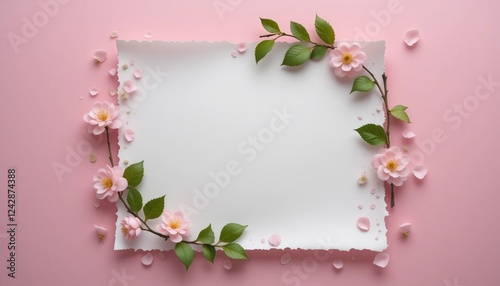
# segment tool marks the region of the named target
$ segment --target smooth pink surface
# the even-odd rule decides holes
[[[45,20],[41,3],[56,3],[52,0],[28,1],[1,1],[0,18],[1,155],[0,166],[2,191],[0,195],[0,285],[166,285],[317,285],[469,285],[500,285],[499,206],[498,169],[500,138],[498,109],[500,105],[500,39],[498,35],[499,1],[487,0],[479,2],[450,0],[437,1],[383,0],[303,1],[223,0],[65,1]],[[92,188],[92,177],[106,162],[106,147],[102,140],[87,133],[81,116],[90,110],[94,100],[109,100],[108,89],[117,87],[117,79],[107,72],[117,64],[115,40],[108,37],[114,29],[119,32],[119,39],[145,40],[144,33],[151,30],[154,40],[181,41],[230,41],[235,43],[256,41],[263,33],[258,17],[274,18],[285,28],[289,20],[301,22],[312,32],[315,13],[333,23],[338,39],[354,39],[362,30],[370,40],[387,40],[386,62],[390,93],[390,104],[406,104],[413,123],[410,127],[395,122],[392,136],[393,144],[408,145],[415,161],[424,159],[430,174],[422,181],[411,177],[397,192],[396,206],[387,218],[390,262],[384,270],[371,264],[376,253],[355,251],[351,253],[302,251],[289,251],[294,259],[286,265],[279,264],[283,251],[251,251],[250,262],[234,261],[231,271],[224,269],[221,255],[212,266],[198,255],[188,273],[170,251],[163,260],[155,256],[152,266],[141,265],[142,251],[113,251],[112,230],[101,244],[96,235],[94,223],[114,230],[116,207],[104,200],[99,208],[94,208],[95,194]],[[9,167],[17,167],[17,279],[8,278],[6,273],[7,247],[7,171]],[[33,23],[33,15],[41,25],[15,53],[7,35],[12,32],[22,36],[23,16]],[[421,40],[410,49],[404,42],[406,31],[419,29]],[[412,222],[412,230],[408,238],[402,239],[397,227],[404,222]],[[108,50],[108,60],[96,65],[92,54],[100,49]],[[85,152],[89,145],[99,160],[93,164],[75,151]],[[51,166],[58,163],[65,165],[69,171],[58,177]],[[344,260],[344,268],[336,271],[331,264],[336,257]],[[418,136],[410,140],[400,137],[404,128],[412,131]],[[219,16],[214,7],[218,3],[228,9]],[[102,91],[95,97],[90,97],[88,90],[95,87]],[[496,84],[484,86],[489,77]]]

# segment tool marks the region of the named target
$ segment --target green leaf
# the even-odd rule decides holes
[[[202,246],[202,251],[205,258],[209,261],[213,263],[216,253],[215,247],[211,245],[205,244],[203,245]]]
[[[261,41],[256,47],[255,52],[255,57],[256,63],[257,63],[269,53],[272,49],[274,45],[275,41],[273,40],[263,40],[265,41]]]
[[[402,105],[395,105],[391,111],[390,109],[390,113],[396,118],[405,122],[410,123],[411,123],[410,119],[408,115],[405,110],[409,107],[407,107]]]
[[[315,47],[314,47],[311,53],[310,58],[316,60],[322,59],[324,55],[325,55],[328,48],[327,48],[323,46],[317,46]]]
[[[311,49],[304,45],[298,44],[296,44],[288,49],[285,55],[282,65],[291,66],[297,66],[302,64],[306,62],[310,57],[311,53]]]
[[[194,251],[190,245],[184,242],[180,242],[175,245],[175,253],[185,266],[187,271],[194,258]]]
[[[128,189],[129,189],[127,197],[127,201],[129,206],[133,211],[137,213],[141,210],[143,205],[143,201],[142,196],[138,190],[134,187],[129,186]]]
[[[310,42],[310,38],[309,34],[305,28],[304,26],[299,23],[291,21],[290,24],[290,28],[293,35],[299,40],[303,42]]]
[[[196,240],[197,241],[207,244],[211,244],[214,242],[215,238],[214,233],[211,227],[211,223],[208,227],[200,231],[200,232]]]
[[[318,35],[324,42],[332,46],[335,40],[335,34],[333,29],[331,25],[326,21],[321,18],[317,15],[316,14],[315,23],[315,28]]]
[[[123,174],[123,177],[127,180],[128,184],[128,186],[136,187],[141,183],[144,173],[143,161],[139,162],[131,165],[126,168]]]
[[[354,80],[352,88],[350,94],[356,91],[365,92],[372,90],[375,85],[374,81],[373,81],[368,77],[363,75],[358,77]]]
[[[373,124],[367,124],[357,129],[354,130],[357,131],[364,141],[371,145],[378,145],[387,144],[387,139],[385,131],[383,127],[379,125]]]
[[[260,18],[262,26],[264,27],[264,29],[271,33],[276,34],[281,34],[282,32],[280,30],[279,26],[275,21],[270,19]]]
[[[245,226],[235,223],[229,223],[223,227],[221,231],[219,241],[222,242],[232,242],[239,238],[240,237],[247,226]]]
[[[145,220],[158,218],[162,213],[164,208],[164,200],[165,196],[161,196],[163,197],[156,198],[151,200],[144,205],[144,212]]]
[[[224,252],[229,258],[236,259],[243,259],[248,260],[248,257],[245,251],[239,244],[235,243],[230,243],[226,245],[225,245],[222,247]]]

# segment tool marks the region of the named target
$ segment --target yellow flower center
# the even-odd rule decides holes
[[[395,172],[398,166],[398,163],[394,160],[392,160],[386,163],[388,164],[386,165],[387,169],[388,169],[393,172],[394,170]]]
[[[175,218],[174,219],[170,219],[169,222],[169,226],[173,229],[178,229],[181,225],[181,221],[179,219]]]
[[[113,183],[112,179],[108,177],[107,177],[103,179],[102,178],[102,183],[101,183],[103,188],[108,189],[111,187],[112,187]]]
[[[352,62],[353,58],[353,57],[350,53],[346,53],[342,56],[342,60],[344,64],[350,64]]]
[[[127,228],[126,227],[122,227],[121,230],[122,235],[126,236],[128,232]]]
[[[101,110],[97,113],[97,118],[101,121],[106,121],[108,118],[108,110],[103,110],[105,109]]]

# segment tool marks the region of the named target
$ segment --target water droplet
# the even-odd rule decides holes
[[[363,209],[363,205],[359,204],[358,207],[358,209],[361,209],[359,210]]]
[[[363,120],[363,117],[361,116],[357,116],[358,121],[359,120]]]
[[[371,210],[373,210],[377,207],[375,206],[377,205],[373,204],[370,206]]]
[[[145,31],[144,37],[148,39],[150,39],[154,36],[153,35],[151,31],[147,31],[146,33]]]
[[[238,57],[237,56],[237,54],[234,50],[232,53],[231,51],[231,56],[234,58]]]
[[[281,264],[284,265],[288,264],[292,259],[291,255],[288,253],[286,253],[282,255],[280,261]]]
[[[374,187],[373,189],[372,187],[371,192],[372,195],[376,193],[376,189]]]
[[[223,262],[223,266],[226,270],[230,270],[232,267],[232,262],[230,260],[226,260]]]
[[[378,199],[379,197],[380,199],[380,195],[378,193],[375,197]]]
[[[94,204],[95,209],[96,208],[100,207],[100,201],[95,201]]]
[[[377,237],[375,237],[375,241],[378,241],[379,238]]]

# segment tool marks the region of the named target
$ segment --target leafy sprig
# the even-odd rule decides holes
[[[305,27],[301,24],[293,21],[290,22],[290,33],[283,32],[276,21],[264,18],[260,18],[263,28],[271,34],[260,35],[260,38],[273,38],[261,41],[256,47],[255,52],[255,58],[257,65],[272,49],[276,41],[283,37],[288,37],[296,39],[299,43],[293,43],[285,53],[282,65],[292,67],[301,65],[305,63],[309,60],[319,60],[323,58],[327,51],[335,49],[335,33],[333,28],[327,21],[316,15],[314,25],[316,34],[323,42],[316,42],[312,41],[309,33]],[[402,105],[397,105],[390,109],[388,102],[387,76],[384,72],[382,75],[382,86],[376,76],[363,64],[363,68],[369,75],[361,75],[354,79],[350,94],[357,92],[365,93],[370,92],[376,87],[384,103],[384,110],[386,114],[386,120],[385,127],[377,124],[367,124],[355,130],[366,143],[377,146],[384,145],[388,148],[391,146],[390,139],[390,132],[391,116],[407,123],[411,123],[409,116],[406,112],[407,107]],[[394,185],[391,183],[391,207],[395,207],[394,189]]]

